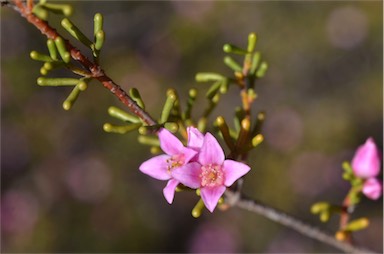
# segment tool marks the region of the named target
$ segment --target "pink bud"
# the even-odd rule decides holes
[[[352,167],[354,174],[358,177],[366,179],[369,178],[374,177],[378,175],[380,170],[380,157],[378,149],[372,138],[368,138],[366,142],[358,148],[352,160]]]
[[[378,199],[382,194],[382,182],[379,180],[375,178],[370,178],[366,180],[363,186],[363,190],[362,191],[367,198],[375,200]]]

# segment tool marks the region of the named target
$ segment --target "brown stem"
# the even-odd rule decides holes
[[[344,200],[342,206],[340,217],[339,225],[339,229],[342,230],[346,227],[349,221],[350,217],[349,211],[350,205],[350,200],[349,195],[347,195]],[[347,234],[349,235],[346,235],[346,239],[343,241],[350,243],[352,243],[352,239],[351,234]]]
[[[153,125],[157,122],[144,110],[118,85],[110,78],[98,64],[92,62],[67,40],[65,40],[66,45],[67,49],[70,53],[72,58],[78,62],[86,69],[91,73],[91,76],[101,82],[103,86],[116,96],[123,104],[127,106],[130,111],[141,119],[145,123],[148,125]],[[24,17],[39,30],[43,34],[49,39],[55,40],[58,37],[64,38],[60,34],[45,21],[39,18],[32,13],[32,9],[28,6],[23,4],[21,0],[13,0],[14,3],[23,17]]]

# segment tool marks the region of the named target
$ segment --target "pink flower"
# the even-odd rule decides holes
[[[187,128],[188,138],[188,142],[187,146],[197,151],[199,151],[201,148],[203,144],[204,138],[204,136],[197,128],[193,127],[189,127]]]
[[[197,153],[194,149],[185,147],[180,140],[167,130],[165,129],[161,129],[158,134],[161,149],[166,153],[152,158],[148,160],[143,163],[139,166],[140,171],[156,179],[161,180],[169,180],[166,186],[163,190],[163,194],[170,205],[173,202],[175,190],[179,183],[180,182],[172,178],[171,173],[172,171],[185,165],[194,157],[195,157]]]
[[[378,149],[372,138],[368,138],[366,142],[361,146],[357,150],[352,160],[352,167],[354,174],[358,177],[366,179],[368,178],[375,177],[379,174],[380,168],[380,157]]]
[[[362,191],[364,195],[370,199],[377,200],[382,194],[382,182],[379,180],[375,178],[370,178],[366,180],[363,186],[363,190]]]
[[[250,171],[250,167],[245,164],[231,160],[226,160],[223,150],[216,139],[208,132],[204,137],[203,141],[197,161],[188,163],[182,167],[176,168],[172,171],[172,176],[184,185],[194,189],[200,188],[202,200],[209,211],[213,212],[218,202],[218,201],[225,191],[227,187],[231,186],[235,181]],[[194,142],[197,140],[193,140],[190,142]]]
[[[197,161],[198,157],[198,153],[199,153],[204,141],[204,136],[197,128],[193,127],[189,127],[187,128],[188,140],[187,147],[195,150],[197,153],[190,161],[190,162]]]

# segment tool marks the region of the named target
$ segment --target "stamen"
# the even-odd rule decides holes
[[[224,174],[220,165],[213,164],[210,164],[202,166],[201,171],[202,169],[200,176],[201,180],[201,184],[204,188],[206,186],[209,187],[213,187],[223,185],[224,181]]]
[[[166,161],[168,165],[167,169],[170,174],[173,169],[181,166],[184,165],[184,155],[182,154],[178,155],[174,155],[166,160]]]

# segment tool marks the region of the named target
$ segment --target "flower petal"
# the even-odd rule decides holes
[[[191,162],[183,166],[174,169],[171,173],[173,178],[177,180],[187,187],[195,189],[199,187],[201,182],[200,177],[201,166],[199,163],[195,162]]]
[[[143,173],[148,175],[156,179],[161,180],[167,180],[171,178],[171,176],[169,172],[168,171],[168,164],[166,160],[171,157],[168,155],[162,154],[164,155],[159,155],[152,158],[144,162],[140,165],[139,170]]]
[[[224,152],[217,140],[210,133],[206,133],[203,144],[200,151],[198,161],[203,165],[214,164],[221,165],[225,159]]]
[[[191,159],[195,157],[198,153],[197,151],[191,148],[184,147],[181,149],[181,153],[184,157],[184,164],[187,164]]]
[[[202,147],[204,139],[204,136],[197,128],[193,127],[189,127],[187,128],[188,138],[188,142],[187,146],[198,150]]]
[[[366,197],[370,198],[368,199],[377,200],[382,194],[382,182],[379,180],[375,178],[370,178],[366,180],[363,186],[363,190],[362,191]]]
[[[226,187],[224,186],[219,186],[215,187],[207,187],[201,188],[201,197],[205,205],[210,212],[213,212],[220,198],[224,193],[226,189]]]
[[[158,136],[160,141],[160,146],[161,148],[166,154],[171,155],[177,155],[182,154],[182,151],[184,147],[181,141],[169,131],[163,128],[158,132]]]
[[[228,187],[232,185],[235,181],[249,172],[251,168],[247,165],[243,163],[232,160],[225,160],[222,166],[222,168],[224,172],[225,179],[224,184]]]
[[[365,143],[358,148],[352,160],[352,168],[355,175],[361,178],[368,178],[375,177],[379,174],[380,170],[380,155],[377,146],[372,138],[368,138]]]
[[[174,179],[170,179],[172,180],[169,180],[166,186],[163,190],[163,194],[165,198],[169,204],[172,204],[174,198],[175,190],[177,186],[179,183],[180,182]]]

